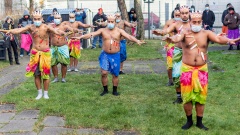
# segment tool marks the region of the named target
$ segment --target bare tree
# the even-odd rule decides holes
[[[117,0],[119,9],[120,9],[121,15],[123,20],[129,21],[129,19],[127,9],[125,2],[125,0]]]
[[[136,37],[141,40],[143,40],[145,36],[144,25],[144,21],[141,5],[141,0],[134,0],[134,6],[136,10],[136,12],[138,19],[137,32]]]
[[[11,15],[12,13],[12,0],[4,0],[5,12],[6,15]]]

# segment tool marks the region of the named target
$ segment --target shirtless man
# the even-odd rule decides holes
[[[16,29],[8,30],[0,30],[2,32],[10,33],[12,34],[16,34],[23,33],[29,31],[31,35],[33,38],[33,43],[31,52],[30,61],[26,69],[27,73],[26,72],[26,77],[30,77],[34,75],[35,79],[35,84],[38,91],[38,96],[34,99],[38,100],[43,97],[41,85],[42,83],[41,79],[43,79],[44,95],[44,99],[49,99],[48,93],[49,83],[49,77],[51,65],[51,54],[49,46],[49,32],[56,34],[66,34],[62,31],[58,30],[52,28],[45,24],[42,24],[43,19],[40,11],[36,11],[34,12],[33,13],[33,18],[34,24],[29,25],[25,27]]]
[[[174,84],[176,89],[177,99],[173,102],[174,104],[177,103],[179,104],[182,103],[181,93],[181,89],[179,80],[180,76],[180,69],[182,61],[182,51],[181,42],[179,42],[175,44],[173,54],[173,70],[172,72]],[[189,18],[189,9],[187,6],[183,6],[181,7],[180,8],[180,12],[181,20],[183,21],[178,21],[178,22],[171,25],[165,29],[164,29],[161,31],[154,31],[155,34],[160,35],[158,34],[163,35],[174,31],[178,31],[176,32],[179,33],[184,29],[190,29]]]
[[[119,74],[124,74],[123,70],[122,72],[123,68],[123,63],[127,58],[126,45],[126,41],[127,43],[126,39],[123,38],[125,37],[121,37],[120,46],[120,60],[121,64],[120,66],[120,70]],[[116,12],[115,14],[116,20],[116,27],[118,27],[120,29],[125,30],[125,27],[129,27],[131,28],[136,27],[136,24],[130,23],[126,21],[121,19],[121,14],[120,12]]]
[[[202,14],[199,12],[195,12],[191,14],[191,20],[190,22],[191,26],[191,30],[184,30],[179,34],[175,36],[166,38],[169,39],[173,42],[177,42],[182,41],[182,46],[183,54],[182,59],[181,74],[180,81],[183,101],[183,105],[187,118],[187,123],[181,127],[184,129],[189,129],[193,124],[192,117],[192,113],[193,105],[195,104],[197,119],[196,126],[201,129],[208,130],[208,128],[203,125],[202,121],[204,109],[204,106],[206,102],[208,82],[208,75],[207,56],[207,52],[209,41],[212,41],[221,44],[230,44],[228,43],[234,44],[240,40],[240,39],[229,39],[225,37],[220,35],[216,35],[211,31],[207,30],[203,30],[201,26],[202,24]]]
[[[169,81],[168,80],[167,86],[171,86],[174,85],[173,80],[172,71],[173,65],[172,61],[173,63],[172,57],[173,59],[173,53],[175,44],[173,43],[168,43],[168,41],[164,47],[166,49],[167,57],[167,69]],[[179,21],[181,21],[180,15],[180,11],[178,10],[174,10],[174,18],[171,19],[167,21],[163,28],[163,30],[165,30],[172,25],[174,25]],[[159,30],[155,30],[154,29],[153,34],[159,35]],[[177,33],[177,29],[175,32],[174,30],[168,34],[173,35]]]
[[[69,38],[68,44],[70,56],[70,68],[66,71],[73,71],[78,72],[77,65],[78,65],[78,61],[81,55],[80,44],[80,40],[78,40],[70,39],[70,38],[74,36],[79,36],[83,34],[77,33],[75,34],[73,34],[68,37]],[[79,21],[75,21],[75,13],[69,13],[69,21],[68,21],[62,23],[66,23],[72,28],[78,29],[80,27],[88,28],[91,27],[93,28],[95,26],[87,24],[83,24],[83,23]]]
[[[52,70],[54,77],[53,83],[58,82],[58,70],[57,66],[59,62],[61,64],[62,80],[60,80],[64,83],[67,81],[65,80],[67,69],[67,65],[69,65],[70,61],[69,51],[67,43],[67,39],[65,36],[61,36],[53,34],[51,36],[51,46],[52,60],[51,62]],[[80,30],[73,28],[70,27],[67,22],[62,22],[61,24],[62,19],[60,14],[58,13],[57,12],[54,16],[54,24],[48,24],[50,25],[55,29],[63,31],[70,31],[71,33],[80,32]]]
[[[87,39],[95,36],[102,35],[103,39],[103,42],[102,51],[99,57],[99,62],[101,69],[101,79],[104,90],[100,95],[102,96],[108,93],[108,70],[112,75],[113,90],[112,94],[116,96],[120,95],[117,91],[118,81],[119,83],[118,77],[120,69],[120,42],[122,36],[131,41],[135,42],[140,45],[143,43],[132,36],[128,34],[123,30],[116,27],[116,19],[114,15],[110,15],[106,18],[108,18],[108,23],[107,28],[102,28],[94,32],[83,35],[80,37],[74,37],[72,38],[81,39]]]

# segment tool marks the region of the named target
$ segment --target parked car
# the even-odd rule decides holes
[[[160,24],[160,19],[155,13],[151,12],[150,15],[150,27],[153,28],[154,27],[155,28],[159,28]],[[143,12],[144,24],[144,29],[147,30],[148,28],[148,13],[147,12]]]

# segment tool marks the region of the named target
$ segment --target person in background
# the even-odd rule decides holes
[[[74,21],[81,21],[79,22],[84,23],[85,18],[87,17],[86,14],[86,13],[83,8],[77,8],[72,12],[76,14],[75,15],[76,20]]]
[[[195,6],[193,4],[190,9],[191,14],[192,13],[195,12]]]
[[[130,12],[128,12],[129,19],[130,23],[133,23],[137,21],[137,19],[136,10],[133,8],[131,8]],[[136,32],[134,31],[136,31],[136,27],[132,27],[132,35],[135,36],[136,36]]]
[[[57,8],[53,8],[52,14],[49,16],[48,17],[46,22],[49,23],[53,23],[54,21],[54,15],[57,11],[58,13]]]
[[[105,28],[106,26],[105,22],[107,19],[106,15],[103,13],[103,9],[101,8],[100,9],[99,7],[98,12],[94,17],[93,20],[93,25],[98,27],[93,28],[95,29],[93,30],[96,31],[101,28]],[[95,49],[96,47],[96,43],[98,39],[99,41],[99,48],[103,47],[102,46],[102,36],[100,35],[96,35],[98,36],[94,36],[92,44],[92,48],[90,49]]]
[[[173,20],[174,16],[174,11],[176,10],[180,10],[180,4],[178,3],[175,8],[172,12],[171,17]]]
[[[202,20],[203,23],[202,24],[205,30],[215,31],[213,29],[213,25],[215,21],[215,15],[213,11],[211,10],[210,9],[209,4],[206,4],[205,6],[205,10],[203,12],[202,18],[203,22]],[[211,41],[211,44],[213,44],[215,43]]]
[[[83,8],[77,8],[72,12],[75,13],[75,21],[78,21],[84,24],[85,24],[85,18],[87,17],[86,14],[86,13]],[[79,25],[79,29],[84,30],[82,31],[86,31],[86,28],[84,28],[80,26]],[[84,49],[82,47],[82,44],[81,44],[80,49]],[[83,42],[83,41],[81,38],[81,43],[84,43]]]
[[[223,25],[222,28],[222,32],[227,34],[228,32],[228,28],[226,24],[224,24],[224,19],[225,17],[228,13],[228,9],[231,5],[232,7],[231,3],[228,3],[226,7],[226,8],[228,8],[223,11],[221,20]]]
[[[18,56],[17,44],[15,36],[12,34],[10,34],[6,36],[5,41],[5,42],[7,46],[8,55],[9,59],[10,65],[13,65],[12,48],[13,49],[14,57],[15,57],[15,61],[17,65],[20,65],[19,61]],[[14,23],[12,18],[10,17],[6,17],[5,22],[3,25],[3,29],[8,30],[14,29]]]
[[[205,30],[211,30],[212,32],[213,25],[215,21],[215,15],[212,10],[210,10],[209,4],[206,4],[205,7],[205,11],[204,9],[202,17],[203,23],[202,24]]]
[[[20,57],[23,57],[24,53],[24,49],[27,53],[27,55],[30,55],[30,50],[32,42],[32,38],[28,31],[21,34],[21,42]],[[29,25],[33,24],[33,20],[30,17],[29,11],[28,10],[24,10],[24,13],[22,18],[20,19],[19,20],[18,27],[20,28],[25,27]]]
[[[230,12],[225,16],[224,23],[225,24],[228,26],[228,38],[231,39],[237,39],[239,36],[239,32],[240,18],[239,14],[235,12],[234,8],[235,7],[231,6],[228,8],[228,12]],[[233,50],[233,44],[227,43],[229,44],[229,49],[227,50]],[[237,50],[240,50],[239,43],[240,42],[236,42],[237,48]]]

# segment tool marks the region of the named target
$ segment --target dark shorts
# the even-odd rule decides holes
[[[127,57],[126,46],[126,40],[121,40],[120,43],[120,61],[122,62],[126,61]]]

